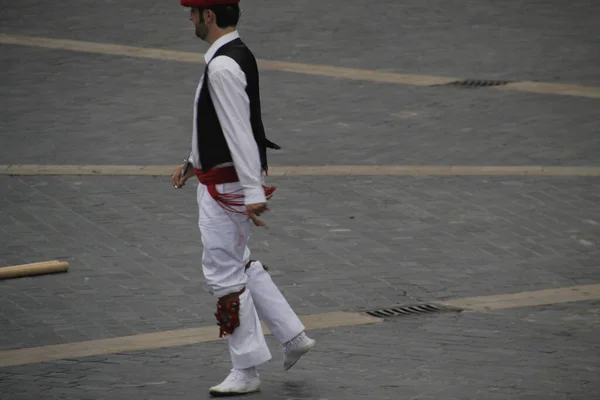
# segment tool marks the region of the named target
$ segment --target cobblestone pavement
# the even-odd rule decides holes
[[[411,301],[425,301],[595,283],[600,281],[598,266],[600,235],[600,193],[594,179],[582,178],[402,178],[299,178],[271,179],[278,187],[271,214],[266,218],[270,231],[257,230],[253,239],[255,255],[270,266],[279,284],[302,315],[342,309],[355,310],[386,307]],[[200,263],[201,256],[194,191],[174,192],[166,178],[62,177],[0,178],[0,186],[4,195],[0,214],[2,242],[6,244],[0,263],[6,265],[49,259],[67,260],[74,265],[68,274],[2,282],[2,316],[8,328],[2,331],[0,345],[6,348],[51,344],[172,329],[213,323],[213,300],[204,286]]]
[[[252,399],[363,399],[367,397],[382,399],[532,400],[545,399],[595,400],[600,394],[598,340],[600,326],[599,301],[481,314],[477,313],[447,314],[436,316],[394,319],[369,327],[357,327],[312,332],[319,345],[293,369],[285,374],[281,369],[280,353],[273,341],[269,340],[275,358],[261,370],[262,393],[248,397]],[[2,369],[0,388],[9,400],[40,398],[47,399],[208,399],[207,387],[221,380],[229,367],[225,342],[162,350],[133,352]]]
[[[279,178],[272,181],[279,186],[272,213],[267,218],[271,230],[255,233],[256,255],[270,265],[277,282],[300,315],[333,310],[365,310],[401,304],[598,282],[599,201],[593,179],[549,178]],[[173,192],[164,178],[5,177],[0,180],[4,195],[2,212],[3,242],[8,244],[2,264],[64,258],[73,264],[70,273],[2,282],[2,349],[8,349],[64,343],[212,324],[213,300],[202,284],[196,231],[193,192]],[[354,399],[372,393],[381,398],[437,398],[443,392],[456,399],[535,398],[593,399],[599,389],[593,378],[599,367],[597,301],[489,314],[445,315],[389,321],[376,326],[317,331],[320,347],[296,376],[281,375],[275,362],[264,370],[264,398]],[[18,400],[39,392],[45,398],[170,398],[202,397],[205,387],[225,374],[227,359],[223,344],[213,343],[182,348],[104,356],[2,369],[3,392]]]
[[[537,1],[527,0],[516,2],[509,0],[488,1],[466,0],[451,5],[443,0],[383,0],[370,4],[367,11],[362,0],[331,1],[305,0],[291,4],[273,0],[242,0],[243,13],[240,29],[260,58],[444,76],[489,79],[534,80],[593,85],[600,84],[597,66],[600,61],[597,38],[598,28],[596,18],[600,9],[600,4],[587,0],[573,0],[566,4],[560,0]],[[49,7],[39,0],[24,0],[16,3],[2,0],[3,12],[0,18],[0,32],[181,50],[194,51],[199,47],[188,20],[188,11],[180,7],[177,1],[150,1],[141,6],[137,1],[127,0],[100,2],[88,0],[64,0]]]
[[[595,165],[600,162],[596,99],[452,88],[413,87],[264,71],[261,80],[267,133],[285,148],[270,157],[275,164],[424,164]],[[595,17],[600,11],[600,3],[573,1],[566,7],[558,0],[542,4],[532,1],[511,2],[465,1],[456,9],[439,0],[381,1],[369,6],[369,15],[377,22],[369,23],[361,16],[363,1],[329,2],[306,0],[293,7],[265,0],[246,2],[241,34],[260,58],[466,78],[530,80],[600,85],[600,54]],[[0,112],[4,163],[172,164],[187,154],[191,131],[191,106],[196,84],[203,69],[201,65],[135,59],[4,45],[0,45],[0,66],[2,70],[3,106]],[[179,5],[155,1],[145,8],[130,0],[116,2],[64,1],[43,10],[40,2],[26,0],[5,6],[0,21],[0,32],[201,52],[207,48],[194,37],[185,11]]]
[[[597,134],[597,99],[453,88],[414,87],[296,75],[269,71],[262,74],[266,127],[269,137],[284,149],[271,153],[270,161],[274,165],[358,164],[459,165],[597,165],[600,161],[600,140]],[[18,47],[0,46],[5,49],[0,56],[0,68],[9,71],[2,87],[10,97],[1,113],[0,126],[5,136],[3,164],[175,164],[189,152],[191,124],[190,112],[197,78],[201,72],[201,66],[171,62],[161,62]],[[36,92],[36,103],[40,104],[39,112],[31,112],[31,94]],[[36,63],[41,61],[46,64],[42,71]],[[14,57],[20,58],[22,64],[14,65]],[[56,97],[57,87],[64,95]]]
[[[270,230],[257,230],[253,239],[255,255],[270,266],[273,276],[300,315],[340,310],[361,311],[400,304],[586,284],[600,283],[600,191],[597,179],[556,177],[279,177],[270,179],[278,188],[267,220]],[[0,351],[192,327],[213,325],[214,300],[202,282],[194,190],[174,192],[165,177],[6,177],[0,177],[0,266],[56,259],[70,261],[69,273],[0,281]],[[272,139],[285,149],[270,156],[272,165],[380,164],[427,165],[600,165],[598,99],[448,88],[416,87],[305,76],[273,71],[262,74],[266,126]],[[537,399],[594,400],[600,397],[599,301],[486,312],[390,319],[372,326],[313,331],[320,344],[293,372],[283,374],[273,340],[274,360],[263,368],[263,392],[256,399],[470,399]],[[587,1],[559,2],[462,1],[459,7],[440,1],[379,1],[365,10],[364,1],[283,2],[244,0],[243,34],[260,58],[445,76],[527,80],[600,85],[597,4]],[[175,164],[188,152],[192,97],[202,66],[5,45],[0,45],[0,163],[73,164]],[[205,399],[207,387],[222,379],[229,367],[223,342],[0,368],[0,399]],[[0,32],[192,51],[206,49],[193,40],[186,12],[175,2],[99,2],[66,0],[51,6],[37,0],[0,1]]]

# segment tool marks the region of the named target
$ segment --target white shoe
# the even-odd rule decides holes
[[[233,396],[252,393],[259,391],[260,383],[259,375],[255,368],[249,368],[251,369],[242,370],[232,369],[230,373],[224,381],[220,384],[209,389],[210,395],[220,397],[229,396]]]
[[[293,367],[297,363],[301,356],[302,356],[312,349],[315,346],[316,342],[315,340],[311,339],[303,332],[288,342],[284,346],[284,370],[286,371]]]

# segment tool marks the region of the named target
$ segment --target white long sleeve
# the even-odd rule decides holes
[[[237,63],[231,58],[224,56],[220,56],[213,59],[209,66],[208,77],[209,90],[219,121],[230,151],[234,165],[244,191],[245,204],[265,203],[266,199],[263,187],[263,182],[259,151],[252,129],[250,115],[250,101],[246,92],[247,83],[245,74]]]

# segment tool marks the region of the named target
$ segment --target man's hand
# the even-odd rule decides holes
[[[181,175],[182,172],[184,167],[182,166],[176,170],[172,176],[172,184],[175,189],[181,189],[189,178],[195,175],[194,169],[190,166],[187,172],[182,178]]]
[[[253,222],[256,226],[261,227],[266,227],[266,224],[258,218],[264,212],[268,211],[267,203],[258,203],[256,204],[252,204],[246,205],[246,214]]]

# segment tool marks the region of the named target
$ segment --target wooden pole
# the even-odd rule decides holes
[[[40,262],[36,263],[19,265],[4,267],[0,268],[0,280],[21,277],[55,273],[61,272],[65,272],[68,270],[69,266],[68,262],[52,261],[47,261],[45,262]]]

